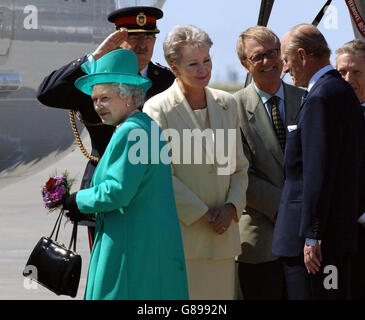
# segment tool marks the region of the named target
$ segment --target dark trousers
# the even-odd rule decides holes
[[[87,164],[87,165],[82,181],[81,180],[80,190],[89,188],[91,183],[92,177],[96,167],[96,163],[90,160]],[[88,226],[87,229],[87,233],[89,245],[90,252],[92,252],[93,247],[94,243],[95,231],[95,226]],[[85,214],[86,220],[92,220],[93,222],[94,217],[93,215],[86,215]],[[100,155],[96,154],[92,154],[97,157]]]
[[[281,300],[285,298],[285,285],[283,269],[281,264],[277,259],[276,261],[254,264],[239,262],[238,267],[238,273],[241,291],[244,300]]]
[[[280,258],[281,264],[282,262],[284,272],[287,290],[288,298],[290,300],[310,300],[311,298],[310,280],[302,257],[287,257],[283,258]]]
[[[365,300],[365,228],[361,225],[359,225],[359,235],[358,252],[353,255],[351,264],[352,280],[352,289],[351,293],[352,295],[352,299],[361,300]]]
[[[288,300],[338,300],[351,299],[351,294],[350,290],[351,286],[351,260],[349,255],[340,255],[342,256],[324,257],[319,271],[315,274],[308,274],[307,270],[304,264],[304,260],[303,256],[295,257],[285,257],[280,259],[283,265],[288,295]]]

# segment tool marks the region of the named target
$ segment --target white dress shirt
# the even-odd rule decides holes
[[[148,68],[148,64],[144,69],[140,71],[140,73],[142,76],[147,78]]]

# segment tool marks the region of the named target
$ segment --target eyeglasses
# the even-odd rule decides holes
[[[264,59],[265,55],[267,59],[274,59],[278,57],[280,49],[278,48],[274,48],[276,49],[272,49],[268,50],[264,53],[260,54],[247,58],[250,61],[255,64],[262,63]]]
[[[146,34],[142,35],[140,34],[138,35],[134,34],[130,34],[132,35],[128,35],[128,41],[132,42],[130,43],[148,42],[152,42],[156,37],[155,35],[151,34]]]

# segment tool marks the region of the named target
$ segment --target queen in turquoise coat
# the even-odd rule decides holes
[[[143,94],[150,86],[150,80],[138,75],[137,58],[132,51],[120,49],[110,52],[98,60],[85,65],[84,69],[89,74],[75,81],[75,86],[92,97],[95,109],[105,124],[117,125],[115,131],[95,171],[90,188],[78,191],[65,200],[64,208],[71,211],[71,218],[81,214],[96,213],[96,233],[89,267],[85,297],[89,300],[110,299],[156,300],[161,299],[188,299],[188,293],[184,255],[173,190],[171,168],[167,161],[154,161],[166,144],[164,141],[152,141],[152,131],[157,130],[161,135],[161,129],[147,114],[139,112],[137,108],[143,100]]]

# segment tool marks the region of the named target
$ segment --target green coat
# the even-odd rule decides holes
[[[149,116],[143,113],[138,113],[128,118],[114,133],[96,169],[90,188],[77,192],[76,200],[79,210],[84,213],[96,213],[96,234],[90,262],[85,299],[128,299],[137,300],[152,299],[188,299],[188,294],[184,254],[174,198],[170,164],[151,164],[151,161],[166,143],[161,142],[151,149],[151,126],[160,136],[161,130]],[[148,144],[147,163],[132,164],[130,160],[136,153],[138,143],[128,135],[134,129],[143,130],[146,134]],[[142,157],[142,153],[136,155]]]

